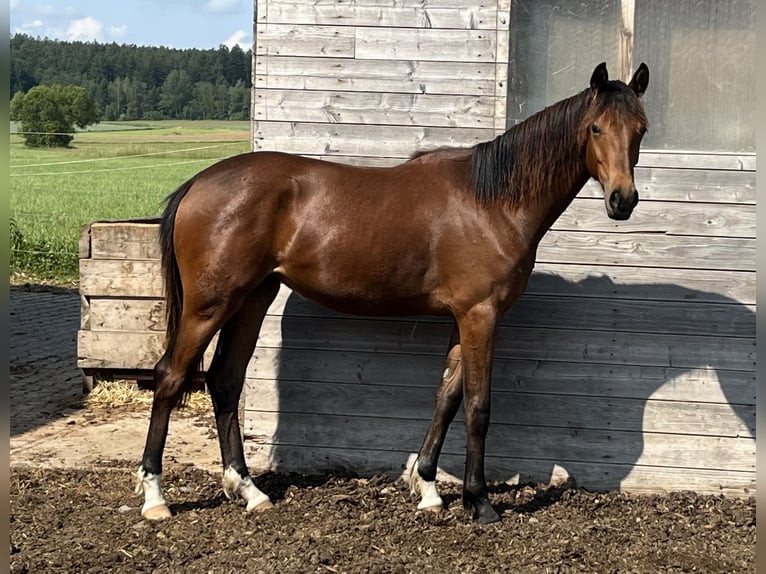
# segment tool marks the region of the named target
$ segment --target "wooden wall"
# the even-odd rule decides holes
[[[684,170],[653,165],[650,153],[636,175],[643,199],[631,221],[617,224],[606,218],[599,187],[589,184],[542,242],[537,268],[527,293],[500,325],[494,370],[492,422],[488,442],[488,476],[496,479],[547,480],[566,471],[587,487],[648,491],[679,489],[746,494],[755,488],[755,180],[753,171],[734,169]],[[362,472],[401,472],[420,445],[431,411],[449,333],[449,323],[424,317],[380,320],[354,318],[326,311],[285,291],[274,309],[248,373],[245,426],[250,461],[267,467],[307,471],[338,466]],[[462,477],[464,431],[459,415],[448,436],[441,467],[451,476]]]
[[[453,0],[399,0],[395,2],[356,0],[340,3],[329,0],[261,0],[255,3],[255,24],[253,114],[253,149],[279,150],[352,163],[390,164],[417,151],[443,145],[468,145],[490,139],[505,128],[509,0],[503,0],[466,7],[466,3]]]
[[[495,478],[545,478],[565,468],[587,486],[644,490],[676,488],[743,493],[754,488],[755,368],[755,156],[643,153],[635,176],[642,201],[631,221],[617,224],[606,217],[600,187],[589,183],[542,242],[537,269],[527,294],[501,326],[495,369],[493,421],[489,441],[489,471]],[[456,3],[451,0],[378,2],[374,0],[261,0],[256,4],[253,117],[253,148],[285,151],[351,163],[383,165],[399,162],[419,149],[489,140],[506,128],[510,1]],[[308,470],[339,465],[362,471],[400,470],[423,437],[441,370],[450,326],[427,318],[373,321],[338,316],[284,294],[267,338],[250,370],[245,427],[252,460],[269,467]],[[443,462],[446,473],[462,477],[463,429],[458,423],[449,435]]]

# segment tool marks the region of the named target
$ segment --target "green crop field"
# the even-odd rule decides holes
[[[160,121],[100,124],[93,129],[77,133],[69,149],[27,148],[11,124],[10,146],[10,198],[11,238],[10,270],[12,282],[34,282],[73,283],[77,280],[78,238],[81,225],[102,219],[122,219],[153,216],[161,212],[163,199],[179,185],[197,172],[221,159],[250,150],[249,122],[203,121]]]

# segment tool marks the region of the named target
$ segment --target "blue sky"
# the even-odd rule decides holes
[[[74,41],[91,41],[149,46],[166,46],[176,48],[217,48],[223,44],[231,47],[236,43],[245,50],[252,48],[253,0],[10,0],[10,34],[22,33],[35,37]]]

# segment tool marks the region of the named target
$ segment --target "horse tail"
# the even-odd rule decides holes
[[[174,234],[176,213],[179,205],[193,183],[193,178],[186,181],[165,199],[165,208],[160,220],[159,237],[165,301],[166,342],[169,346],[174,338],[179,325],[183,300],[183,290],[174,247]]]

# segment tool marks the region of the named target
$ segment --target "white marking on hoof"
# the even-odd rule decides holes
[[[443,508],[443,502],[437,490],[435,481],[427,481],[422,478],[418,471],[418,465],[416,460],[410,473],[410,488],[412,494],[421,496],[421,500],[417,506],[417,510],[427,510],[437,512]]]
[[[153,521],[162,520],[172,517],[172,514],[166,504],[160,504],[158,505],[143,509],[141,514],[144,519]]]
[[[170,517],[172,514],[169,509],[163,496],[161,488],[161,474],[156,474],[146,473],[142,466],[140,466],[136,474],[137,480],[135,491],[138,494],[144,493],[144,503],[141,510],[142,517],[151,520],[158,520]]]
[[[257,488],[253,482],[250,476],[242,478],[238,472],[232,467],[228,467],[224,473],[223,484],[224,493],[228,498],[234,500],[242,497],[246,502],[246,512],[265,510],[274,506],[268,496]]]

